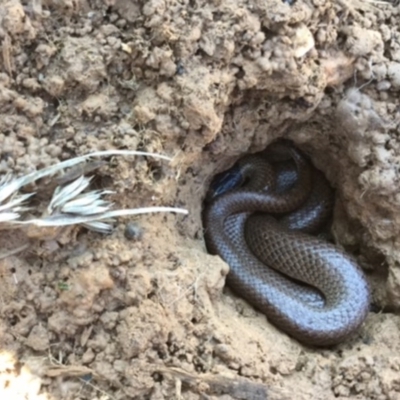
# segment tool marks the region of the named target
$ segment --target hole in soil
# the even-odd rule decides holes
[[[323,320],[314,313],[324,312],[331,307],[342,307],[345,302],[351,307],[350,294],[346,299],[339,287],[352,285],[347,268],[355,274],[360,292],[360,314],[366,315],[369,301],[367,284],[354,261],[332,245],[333,238],[330,232],[334,205],[334,191],[324,174],[313,166],[311,159],[292,143],[286,140],[278,140],[259,153],[245,156],[239,160],[228,170],[216,175],[210,185],[205,201],[203,216],[204,234],[208,251],[223,258],[231,268],[227,278],[227,285],[256,308],[265,313],[273,323],[287,331],[287,321],[296,321],[299,314],[306,321],[311,314],[313,328]]]
[[[163,382],[163,378],[162,374],[161,374],[157,372],[156,372],[152,374],[152,377],[155,382],[159,382],[159,383]]]
[[[11,326],[15,326],[19,321],[19,319],[16,315],[12,315],[9,319],[9,322]]]

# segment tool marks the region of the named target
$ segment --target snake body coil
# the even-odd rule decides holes
[[[210,200],[204,211],[205,241],[210,253],[219,255],[231,267],[226,282],[237,293],[266,315],[272,323],[304,344],[323,346],[337,344],[356,331],[365,319],[369,308],[369,289],[361,270],[353,259],[333,245],[309,234],[317,231],[325,223],[331,212],[333,204],[332,190],[321,172],[313,169],[302,154],[290,144],[278,144],[274,146],[292,159],[269,164],[264,159],[273,157],[274,152],[267,152],[264,158],[251,156],[240,162],[231,170],[218,178]],[[241,180],[247,180],[243,186],[236,188]],[[285,172],[275,173],[274,170],[281,168]]]

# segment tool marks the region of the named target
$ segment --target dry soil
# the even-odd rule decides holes
[[[390,2],[346,0],[0,0],[0,173],[21,174],[96,150],[127,149],[157,152],[174,158],[171,163],[139,157],[115,158],[94,172],[96,186],[117,192],[110,197],[119,208],[158,205],[187,207],[189,216],[162,214],[120,219],[113,234],[107,236],[81,229],[53,238],[31,232],[2,230],[0,240],[4,252],[29,242],[29,250],[0,261],[0,398],[9,400],[182,399],[305,400],[357,399],[400,400],[400,318],[396,312],[400,305],[400,106],[400,6]],[[205,251],[200,213],[204,196],[212,176],[230,166],[239,156],[262,149],[277,137],[288,137],[311,156],[315,165],[323,171],[337,191],[333,232],[338,243],[357,257],[373,287],[373,308],[361,330],[349,341],[330,349],[307,348],[273,327],[265,317],[224,287],[227,265]],[[130,239],[124,232],[133,222],[141,233]]]

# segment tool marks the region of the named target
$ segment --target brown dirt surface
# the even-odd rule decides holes
[[[32,240],[28,251],[0,260],[0,398],[10,400],[235,399],[246,400],[273,399],[319,400],[344,399],[400,400],[400,318],[396,312],[400,306],[400,27],[400,6],[391,2],[339,0],[148,0],[0,0],[0,173],[21,174],[96,150],[126,149],[156,152],[173,157],[172,163],[140,157],[116,158],[95,171],[97,186],[115,191],[111,198],[121,208],[162,205],[186,207],[190,215],[162,214],[120,219],[114,233],[106,236],[80,229],[54,241]],[[202,202],[212,175],[229,167],[239,156],[262,149],[273,140],[284,135],[307,152],[337,190],[333,233],[337,241],[355,255],[367,273],[373,289],[374,308],[356,337],[329,350],[305,347],[272,326],[265,317],[224,287],[228,265],[205,251],[201,219]],[[9,250],[28,242],[24,233],[1,230],[1,248]],[[125,228],[134,221],[142,232],[133,240],[125,236]]]

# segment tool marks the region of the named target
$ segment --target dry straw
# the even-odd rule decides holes
[[[85,162],[94,157],[121,156],[136,155],[157,158],[170,161],[171,158],[154,153],[124,150],[109,150],[96,152],[64,161],[46,168],[28,174],[14,179],[9,173],[0,179],[0,224],[13,225],[35,225],[39,227],[59,227],[78,224],[84,225],[90,229],[106,233],[110,232],[113,228],[112,224],[117,217],[150,213],[168,212],[188,214],[186,209],[171,207],[147,207],[132,209],[112,210],[113,203],[105,200],[104,196],[114,192],[107,190],[84,191],[89,187],[91,179],[82,175],[71,183],[62,187],[57,187],[47,208],[46,214],[39,218],[22,219],[29,208],[28,200],[36,193],[19,194],[21,188],[44,177],[53,175],[60,171]]]

